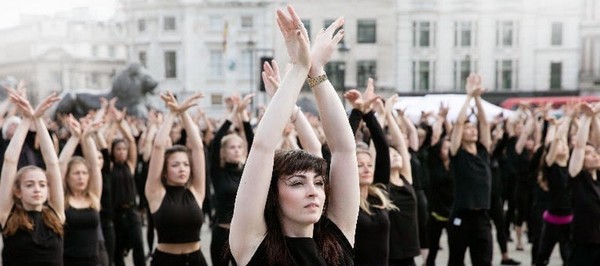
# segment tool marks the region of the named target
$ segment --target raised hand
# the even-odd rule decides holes
[[[81,129],[81,124],[74,118],[72,114],[69,114],[68,118],[67,119],[69,127],[69,130],[72,136],[74,136],[78,138],[81,137],[82,130]]]
[[[197,101],[205,96],[203,94],[202,92],[197,92],[183,101],[181,104],[179,104],[178,112],[181,113],[186,111],[190,108],[197,105]]]
[[[481,78],[478,74],[472,73],[468,76],[466,84],[466,89],[467,95],[472,96],[474,97],[479,96],[483,93],[483,88],[481,85]]]
[[[308,39],[308,34],[304,26],[295,11],[291,6],[287,6],[287,14],[283,11],[279,9],[277,11],[277,23],[281,32],[283,35],[287,50],[292,64],[298,64],[308,68],[311,66],[310,57],[310,47]]]
[[[238,101],[237,108],[237,112],[242,113],[246,110],[252,99],[255,95],[256,94],[252,93],[245,96],[240,100]]]
[[[39,118],[37,117],[42,117],[44,114],[52,105],[60,100],[60,97],[56,96],[56,93],[52,93],[42,101],[36,108],[33,114],[34,117]]]
[[[16,105],[20,112],[26,117],[33,118],[34,116],[35,111],[32,107],[28,100],[17,92],[16,90],[7,88],[8,94],[9,97],[12,103]]]
[[[394,108],[394,106],[398,100],[398,95],[396,94],[394,94],[385,101],[385,108],[386,112],[391,114]]]
[[[577,114],[579,110],[579,106],[576,102],[572,101],[570,101],[563,105],[563,111],[566,116],[573,117]]]
[[[581,103],[580,103],[579,107],[582,113],[587,116],[593,116],[594,114],[594,109],[589,103],[585,102]]]
[[[372,104],[379,98],[379,96],[375,94],[374,80],[371,78],[369,78],[367,84],[365,91],[363,94],[364,105],[363,106],[363,112],[365,112],[371,109]]]
[[[353,108],[362,111],[364,102],[362,98],[362,94],[356,89],[352,89],[343,94],[344,98],[348,100]]]
[[[444,106],[444,105],[441,101],[440,104],[438,111],[438,116],[441,117],[446,118],[449,111],[449,106]]]
[[[266,62],[263,64],[262,79],[265,85],[265,90],[268,96],[272,98],[280,84],[280,76],[278,64],[274,59],[270,63]]]
[[[337,48],[338,43],[340,42],[344,35],[344,31],[343,29],[339,31],[334,35],[335,31],[344,25],[345,20],[341,17],[333,22],[327,29],[321,29],[317,34],[314,40],[313,46],[311,50],[311,61],[312,65],[310,70],[309,75],[314,76],[320,75],[323,70],[324,65],[328,63],[332,55]]]

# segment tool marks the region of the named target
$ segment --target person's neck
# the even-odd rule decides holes
[[[442,162],[446,170],[449,170],[450,168],[450,162],[449,158],[445,158],[447,159],[442,159]]]
[[[79,191],[75,190],[73,190],[72,189],[70,197],[71,196],[73,198],[82,198],[84,196],[84,192],[83,190]]]
[[[562,156],[562,157],[559,158],[558,156],[555,161],[555,162],[558,166],[562,167],[566,167],[568,164],[568,158],[566,156]]]
[[[461,145],[462,145],[462,148],[466,150],[468,152],[472,154],[477,154],[477,149],[476,142],[468,141],[463,141]]]
[[[34,211],[41,212],[43,208],[43,205],[30,205],[23,202],[22,204],[25,211]]]
[[[400,186],[402,182],[400,178],[400,169],[398,168],[392,168],[390,172],[390,183],[394,184],[395,185]]]
[[[366,199],[368,196],[369,185],[360,185],[360,195],[361,199]]]
[[[288,237],[294,237],[292,238],[302,237],[306,237],[313,238],[314,224],[310,224],[308,225],[282,221],[281,223],[283,234]]]

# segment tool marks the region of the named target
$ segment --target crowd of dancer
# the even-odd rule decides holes
[[[364,92],[349,90],[343,97],[353,106],[348,116],[324,69],[344,34],[344,18],[339,18],[311,40],[293,7],[277,11],[276,18],[288,51],[290,64],[284,74],[275,61],[264,63],[262,77],[271,103],[256,117],[247,109],[254,95],[232,95],[226,99],[228,113],[222,121],[207,117],[197,105],[201,92],[179,102],[170,91],[162,94],[166,112],[151,110],[147,117],[135,118],[114,107],[117,99],[102,100],[102,107],[81,118],[61,114],[53,121],[44,113],[59,99],[52,94],[34,109],[29,103],[24,86],[7,87],[8,99],[0,104],[1,130],[0,224],[3,236],[3,265],[125,265],[124,259],[131,250],[134,266],[146,265],[148,258],[152,265],[208,265],[201,248],[200,230],[206,220],[212,228],[209,253],[213,265],[415,265],[415,257],[421,256],[426,265],[435,265],[443,229],[448,234],[449,265],[462,265],[468,247],[472,265],[491,265],[494,250],[491,224],[493,220],[503,265],[521,264],[509,257],[507,243],[514,227],[515,247],[519,251],[531,242],[531,264],[546,265],[557,242],[564,265],[600,265],[600,182],[597,178],[600,167],[600,104],[572,103],[562,106],[562,116],[554,117],[551,105],[533,107],[523,102],[512,117],[499,116],[493,121],[487,121],[481,98],[485,90],[478,74],[469,75],[466,84],[466,98],[454,122],[447,118],[449,107],[442,104],[436,114],[424,113],[416,124],[400,110],[394,110],[397,95],[384,100],[375,93],[374,81],[370,78]],[[318,115],[303,112],[295,103],[305,81],[317,99]],[[142,225],[147,227],[144,247]]]

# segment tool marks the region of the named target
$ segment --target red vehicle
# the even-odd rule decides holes
[[[534,105],[539,106],[543,105],[549,102],[552,102],[554,109],[570,101],[583,101],[592,103],[593,102],[600,102],[600,96],[556,96],[554,97],[527,97],[509,98],[505,100],[500,104],[503,108],[512,110],[516,109],[520,102],[527,101]]]

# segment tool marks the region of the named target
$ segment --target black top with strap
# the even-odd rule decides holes
[[[15,234],[9,236],[3,235],[3,240],[4,246],[2,254],[2,262],[4,266],[38,266],[36,265],[58,266],[63,264],[63,239],[49,227],[44,224],[42,213],[38,211],[28,211],[27,213],[33,224],[33,230],[29,231],[21,229],[18,229]],[[8,221],[11,217],[9,216]]]
[[[86,258],[90,260],[96,260],[98,252],[98,234],[97,232],[100,219],[97,211],[91,208],[83,208],[81,209],[70,207],[65,210],[66,221],[64,228],[65,233],[64,238],[64,258]]]
[[[594,180],[588,171],[583,170],[573,179],[573,209],[574,213],[573,226],[573,239],[576,244],[600,244],[600,178]],[[597,175],[600,176],[600,171],[596,171]]]
[[[194,195],[188,188],[181,186],[165,186],[166,192],[159,209],[151,215],[154,220],[154,224],[158,237],[158,243],[184,243],[200,241],[200,232],[203,221],[203,214],[202,210],[198,204]]]
[[[126,209],[131,208],[135,206],[136,193],[134,177],[127,163],[127,162],[118,163],[114,161],[112,169],[110,176],[111,176],[113,199],[113,206],[117,209]]]
[[[417,201],[415,191],[412,185],[402,176],[399,176],[403,182],[403,186],[397,186],[390,183],[390,198],[400,210],[389,211],[390,229],[389,252],[390,260],[394,260],[414,257],[420,255],[420,245],[418,232],[417,207]]]
[[[299,238],[285,237],[285,245],[291,257],[292,265],[301,266],[323,266],[327,265],[323,256],[322,251],[318,247],[319,245],[314,238]],[[352,246],[336,224],[329,220],[326,216],[322,216],[320,220],[315,225],[315,229],[319,228],[320,232],[326,232],[331,233],[335,240],[342,247],[342,256],[339,260],[341,261],[340,265],[352,265],[352,259],[354,255]],[[252,257],[247,266],[259,266],[268,265],[267,254],[267,247],[266,238],[261,243]]]

